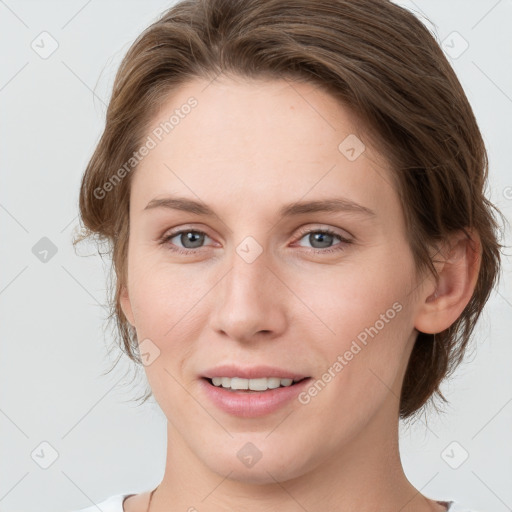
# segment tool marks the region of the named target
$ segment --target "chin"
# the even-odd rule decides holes
[[[221,476],[233,481],[255,485],[277,484],[275,482],[284,482],[300,476],[307,472],[296,467],[283,468],[282,464],[269,462],[265,465],[261,460],[257,465],[251,468],[246,468],[242,467],[238,464],[223,464],[221,465],[217,464],[213,467],[209,468]]]
[[[206,456],[205,452],[197,454],[211,471],[235,481],[260,485],[286,481],[303,475],[313,469],[313,462],[309,460],[302,443],[296,442],[288,437],[285,441],[277,435],[272,441],[266,438],[268,431],[259,435],[254,433],[248,433],[236,436],[223,446],[217,445],[217,449],[209,452]]]

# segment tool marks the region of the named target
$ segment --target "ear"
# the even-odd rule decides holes
[[[121,308],[123,312],[129,323],[133,326],[135,326],[134,321],[133,313],[129,296],[128,290],[126,286],[121,287],[120,302]]]
[[[429,285],[425,287],[425,292],[422,296],[422,301],[415,320],[415,328],[420,332],[433,334],[441,332],[451,326],[458,318],[470,300],[477,282],[481,261],[481,245],[480,238],[476,232],[467,229],[470,238],[468,239],[465,233],[459,231],[446,242],[441,251],[441,258],[436,257],[435,265],[439,275],[437,282],[432,278]]]

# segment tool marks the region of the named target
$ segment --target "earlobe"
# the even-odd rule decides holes
[[[134,321],[133,313],[129,296],[128,290],[126,286],[123,286],[121,290],[120,297],[120,302],[121,308],[123,312],[129,323],[133,326],[135,326]]]
[[[418,331],[432,334],[441,332],[451,326],[458,318],[470,300],[477,282],[481,259],[481,244],[478,234],[469,232],[471,239],[467,238],[464,232],[459,232],[450,239],[449,250],[437,267],[439,276],[437,282],[426,288],[424,298],[417,315],[415,323],[415,327]]]

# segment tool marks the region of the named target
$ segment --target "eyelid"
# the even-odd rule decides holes
[[[322,231],[326,231],[339,237],[344,240],[353,240],[355,237],[351,233],[346,230],[339,228],[334,227],[326,224],[316,224],[307,224],[298,228],[298,235],[302,236],[311,232]]]
[[[354,238],[352,234],[346,230],[342,230],[348,235],[348,237],[336,230],[341,229],[324,224],[311,225],[311,224],[305,224],[294,230],[301,237],[311,232],[322,231],[328,231],[345,240]],[[158,241],[164,238],[172,237],[185,231],[192,231],[199,232],[206,235],[213,240],[213,237],[209,235],[206,228],[201,227],[197,228],[192,225],[184,224],[186,225],[179,225],[172,228],[168,228],[158,237]]]
[[[214,238],[208,234],[208,228],[202,226],[200,227],[196,227],[191,224],[180,224],[171,228],[168,228],[163,231],[162,235],[158,236],[158,239],[164,238],[168,238],[170,236],[174,236],[182,232],[191,231],[202,233],[212,238]]]

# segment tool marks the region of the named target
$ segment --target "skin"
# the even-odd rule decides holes
[[[418,331],[437,333],[454,323],[469,300],[476,282],[479,260],[460,235],[454,235],[438,257],[439,282],[430,276],[418,276],[406,237],[403,213],[385,161],[369,146],[355,116],[326,92],[312,85],[284,80],[254,81],[224,76],[211,83],[199,79],[183,85],[169,96],[151,126],[157,126],[194,95],[199,104],[140,162],[131,183],[128,277],[120,303],[128,320],[136,329],[139,342],[148,338],[161,352],[145,369],[153,394],[168,419],[166,471],[151,503],[151,512],[195,510],[206,512],[279,510],[283,512],[333,510],[341,511],[418,512],[446,510],[445,506],[421,494],[408,480],[401,465],[398,446],[399,395],[405,370]],[[398,301],[403,309],[305,406],[296,400],[275,412],[259,418],[237,418],[217,409],[199,390],[199,378],[205,369],[228,361],[243,365],[272,364],[319,379],[362,331],[371,326]],[[294,201],[322,199],[340,195],[374,210],[374,217],[344,212],[322,212],[282,219],[277,214],[281,206]],[[172,194],[204,202],[217,214],[212,217],[163,208],[144,210],[149,201]],[[207,234],[200,249],[178,235],[163,244],[158,241],[173,228],[199,230]],[[351,133],[367,144],[364,152],[352,162],[337,147]],[[262,253],[250,264],[238,255],[235,248],[249,235],[261,246]],[[262,452],[262,458],[250,469],[240,462],[236,452],[249,441]],[[300,227],[315,230],[330,228],[353,243],[333,237],[329,246],[299,232]],[[127,498],[123,508],[128,512],[147,510],[148,492]],[[172,252],[172,246],[190,250],[187,256]],[[324,247],[343,248],[329,254]]]

